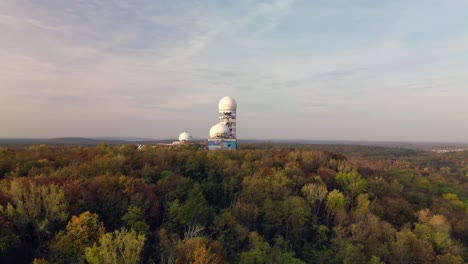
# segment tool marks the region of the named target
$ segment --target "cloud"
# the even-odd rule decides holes
[[[216,103],[221,96],[233,95],[239,103],[239,114],[245,124],[238,135],[254,138],[263,130],[272,137],[281,137],[288,132],[266,124],[276,124],[280,119],[282,127],[296,127],[298,131],[290,132],[296,137],[308,137],[311,124],[335,129],[342,123],[351,124],[355,122],[365,127],[356,131],[355,138],[366,129],[389,120],[396,124],[406,125],[424,120],[427,125],[433,116],[450,124],[456,124],[466,116],[462,106],[466,97],[466,71],[468,67],[468,33],[463,26],[467,5],[461,1],[446,3],[432,1],[428,4],[397,2],[379,3],[366,1],[359,3],[294,1],[290,0],[260,1],[247,0],[230,2],[202,1],[104,1],[46,1],[8,0],[0,2],[0,119],[8,120],[8,131],[0,132],[0,136],[21,133],[63,136],[78,132],[88,135],[112,135],[117,129],[121,135],[166,137],[180,129],[203,135],[216,118]],[[329,136],[323,128],[314,137]],[[34,130],[41,120],[45,123],[40,131]],[[131,123],[132,128],[125,128],[125,122]],[[434,20],[442,15],[447,19]],[[382,137],[392,136],[387,131]]]

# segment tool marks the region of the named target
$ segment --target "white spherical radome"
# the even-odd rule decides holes
[[[185,131],[186,132],[183,132],[180,134],[178,139],[180,140],[178,141],[184,142],[188,142],[192,141],[192,137],[191,134]]]
[[[230,132],[229,127],[224,124],[220,123],[218,123],[211,128],[209,134],[210,138],[226,138],[229,136]]]
[[[225,96],[227,97],[224,97],[220,100],[218,105],[219,107],[219,111],[225,111],[227,112],[236,111],[237,105],[236,101],[231,97],[229,96]]]

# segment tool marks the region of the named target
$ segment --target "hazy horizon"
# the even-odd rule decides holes
[[[449,1],[303,1],[286,0],[264,1],[244,0],[221,3],[217,1],[86,1],[45,1],[7,0],[0,2],[0,86],[0,138],[114,137],[175,138],[183,131],[188,131],[196,138],[206,137],[211,126],[217,122],[217,105],[220,98],[229,95],[236,99],[238,106],[237,134],[240,139],[285,139],[334,141],[468,142],[468,88],[468,29],[466,25],[468,2],[459,0]]]
[[[328,144],[337,145],[350,143],[355,144],[366,144],[373,145],[377,144],[381,145],[390,144],[414,144],[418,145],[420,144],[424,145],[439,144],[445,144],[468,145],[468,141],[433,141],[403,140],[399,141],[389,140],[356,140],[334,139],[299,139],[277,138],[238,138],[238,140],[243,141],[274,142],[272,143],[289,143],[322,144]],[[136,142],[138,141],[142,142],[147,141],[168,141],[177,140],[178,136],[162,138],[153,138],[131,137],[94,136],[89,137],[73,136],[69,136],[63,137],[57,136],[59,137],[0,137],[0,140],[40,140],[50,140],[73,139],[78,139],[105,140]],[[195,138],[192,140],[197,141],[205,140],[206,137]]]

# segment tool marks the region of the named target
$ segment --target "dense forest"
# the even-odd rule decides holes
[[[468,263],[468,152],[436,154],[378,148],[355,148],[346,155],[303,147],[272,146],[260,148],[246,144],[237,151],[209,151],[193,146],[175,148],[149,147],[138,149],[134,145],[109,146],[103,143],[93,147],[54,147],[43,145],[18,149],[0,148],[0,263],[327,263]]]

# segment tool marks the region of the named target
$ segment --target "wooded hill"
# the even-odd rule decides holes
[[[63,147],[35,146],[22,149],[0,148],[0,263],[145,263],[444,263],[464,263],[468,261],[468,152],[441,154],[416,153],[396,154],[387,149],[380,155],[344,155],[301,147],[271,147],[259,149],[253,146],[244,146],[238,151],[207,151],[196,147],[136,149],[134,145],[109,146],[104,143],[94,147]]]

